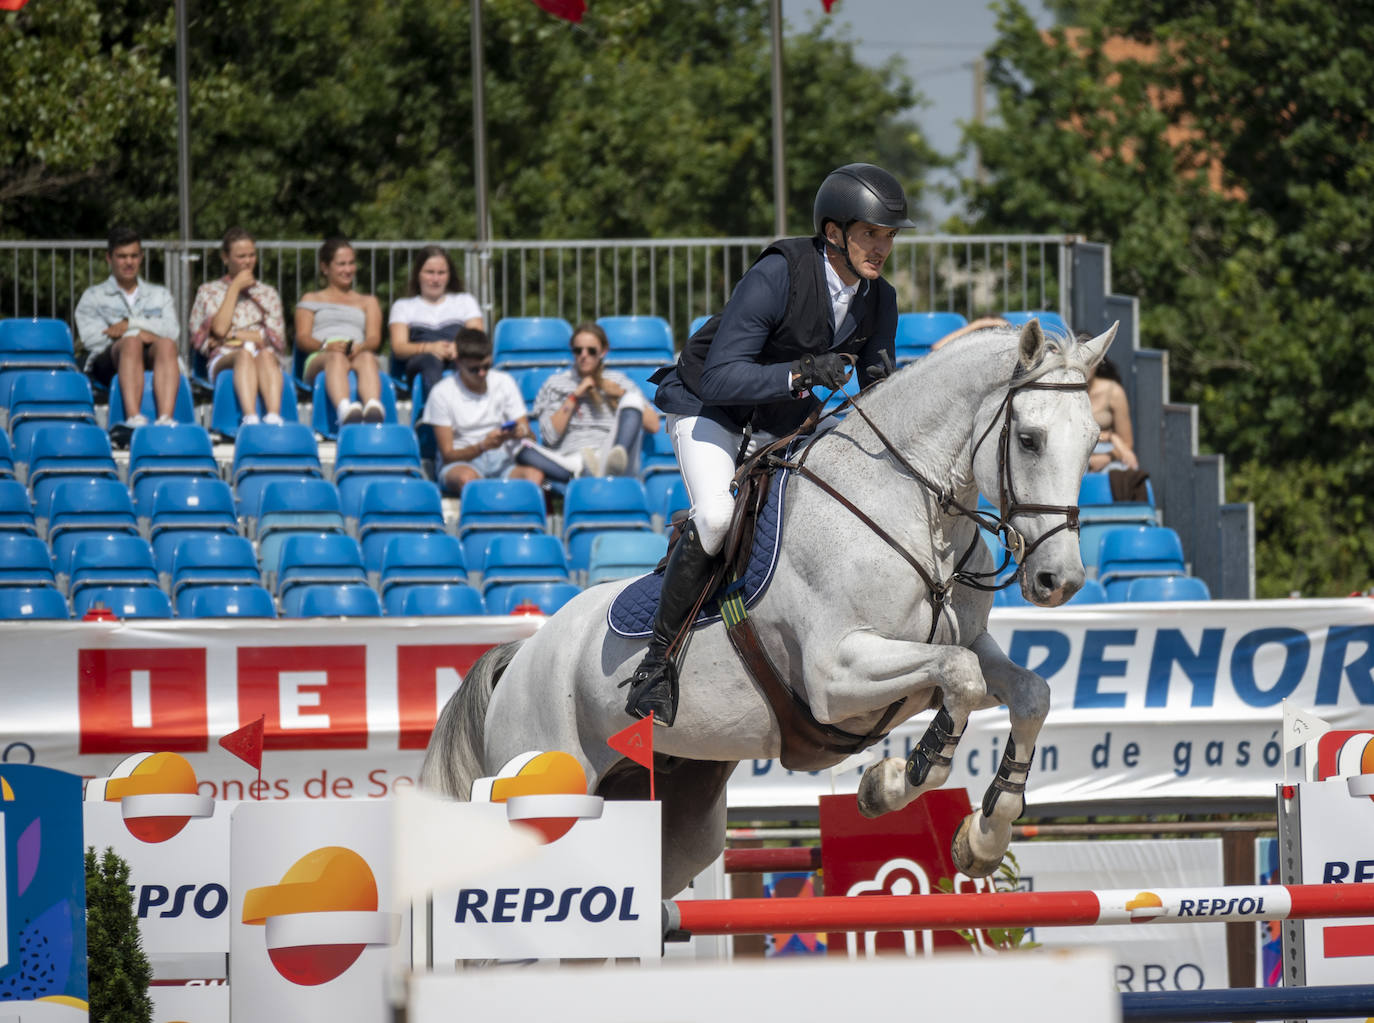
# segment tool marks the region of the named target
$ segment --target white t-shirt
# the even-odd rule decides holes
[[[492,369],[487,375],[487,392],[479,394],[463,386],[458,375],[444,377],[426,399],[422,423],[449,427],[453,432],[455,448],[476,443],[506,422],[526,416],[527,410],[516,381],[510,374]],[[518,444],[517,440],[507,444]]]
[[[394,303],[389,314],[389,324],[403,323],[410,326],[410,341],[451,340],[468,320],[483,316],[477,301],[470,293],[446,293],[438,303],[432,303],[419,296],[403,298]]]

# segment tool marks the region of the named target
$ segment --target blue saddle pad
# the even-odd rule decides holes
[[[752,607],[767,589],[775,569],[780,548],[780,531],[787,480],[790,471],[784,470],[776,473],[770,483],[767,499],[758,517],[752,550],[742,580],[742,596],[746,608]],[[653,573],[636,580],[619,593],[608,610],[607,619],[611,630],[626,638],[643,638],[651,635],[653,618],[657,608],[663,581],[663,573]],[[720,621],[719,601],[727,584],[722,584],[721,589],[705,602],[694,623],[694,629]]]

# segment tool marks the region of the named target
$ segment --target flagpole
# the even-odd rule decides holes
[[[784,237],[787,233],[784,111],[783,102],[782,25],[781,0],[770,0],[772,43],[772,118],[774,213],[774,237]]]
[[[491,297],[487,280],[490,255],[487,245],[490,239],[489,223],[484,90],[484,57],[481,0],[470,0],[474,154],[473,160],[476,220],[475,237],[478,249],[478,270],[477,297],[487,325],[492,323]]]

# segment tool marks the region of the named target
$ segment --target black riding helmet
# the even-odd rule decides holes
[[[847,236],[850,226],[858,220],[889,228],[911,228],[916,226],[908,217],[905,192],[895,177],[883,169],[871,164],[855,163],[840,167],[829,173],[817,191],[813,212],[813,222],[816,234],[824,238],[824,227],[827,222],[834,221],[840,226],[846,245],[840,250],[850,271],[858,275],[848,258]],[[827,239],[826,246],[835,248]]]

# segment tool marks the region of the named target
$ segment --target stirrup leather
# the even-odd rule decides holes
[[[962,731],[955,735],[953,720],[947,709],[942,706],[937,712],[924,734],[907,760],[906,769],[908,783],[917,788],[924,783],[933,766],[948,767],[952,764],[954,750],[962,735]]]
[[[1031,747],[1029,753],[1024,761],[1015,758],[1016,746],[1014,739],[1009,735],[998,770],[985,793],[982,803],[982,810],[985,818],[991,818],[998,795],[1002,793],[1017,796],[1021,803],[1021,809],[1012,819],[1019,818],[1024,811],[1024,794],[1027,784],[1028,774],[1032,766],[1035,748]],[[1013,774],[1019,775],[1020,781],[1013,780]]]

